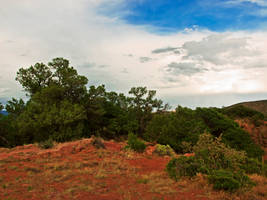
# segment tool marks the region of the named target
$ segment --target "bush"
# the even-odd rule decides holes
[[[52,139],[51,138],[47,140],[39,143],[38,146],[42,149],[48,149],[53,148],[54,144]]]
[[[144,142],[138,139],[136,135],[132,133],[129,133],[128,138],[128,146],[127,144],[126,148],[129,148],[133,150],[141,153],[142,152],[145,150],[146,146]]]
[[[241,166],[245,161],[247,159],[246,154],[244,151],[238,151],[234,149],[227,147],[222,141],[221,137],[216,138],[211,135],[207,133],[203,133],[205,134],[200,135],[199,140],[195,146],[193,148],[196,157],[210,170],[219,169],[223,168],[224,169],[229,169],[235,171],[239,170]]]
[[[233,106],[225,108],[222,109],[222,113],[226,114],[228,116],[233,119],[240,118],[248,118],[255,122],[262,121],[260,120],[264,120],[264,114],[262,113],[247,107],[246,107],[242,105],[236,105],[234,106]]]
[[[250,158],[248,158],[245,163],[241,166],[241,170],[242,169],[248,174],[257,174],[267,176],[267,164],[264,164],[264,166],[261,165],[263,164],[256,159]]]
[[[185,142],[192,143],[194,146],[198,140],[199,135],[205,131],[206,126],[201,118],[197,116],[195,111],[191,109],[178,106],[175,113],[167,113],[155,114],[152,119],[148,124],[145,134],[145,139],[151,141],[156,142],[163,145],[169,145],[178,153],[184,153],[184,147],[181,142]]]
[[[209,183],[213,184],[213,188],[219,190],[225,190],[231,192],[235,191],[240,188],[243,187],[249,187],[255,184],[250,180],[248,176],[244,175],[242,172],[236,173],[231,172],[233,171],[223,170],[225,169],[221,169],[219,170],[214,170],[208,177]]]
[[[91,143],[95,148],[99,149],[103,148],[101,149],[106,149],[106,147],[105,147],[103,139],[99,137],[92,136],[92,140]]]
[[[196,158],[192,156],[190,157],[182,156],[178,158],[173,158],[167,165],[166,170],[170,177],[177,181],[179,179],[184,176],[192,177],[196,175],[197,173],[201,171],[202,168],[200,162],[196,160]]]
[[[175,154],[174,150],[168,145],[163,145],[157,144],[154,152],[152,153],[155,153],[161,156],[166,156],[164,155],[173,156]]]
[[[230,146],[230,147],[240,151],[242,150],[246,151],[247,155],[250,157],[257,158],[261,158],[261,157],[264,153],[260,146],[255,144],[252,139],[248,132],[247,132],[240,128],[238,124],[228,117],[218,112],[218,109],[208,108],[197,108],[196,111],[198,114],[204,121],[208,128],[207,129],[213,136],[218,137],[222,134],[222,139],[223,143],[224,143]]]
[[[207,174],[210,183],[214,184],[214,189],[224,190],[232,192],[242,187],[248,187],[253,185],[252,181],[243,173],[242,167],[249,168],[249,166],[244,165],[248,160],[247,165],[252,161],[247,158],[245,152],[239,151],[228,147],[221,141],[221,137],[216,138],[209,134],[205,133],[199,136],[199,140],[193,148],[196,156],[187,157],[183,156],[171,160],[167,165],[166,169],[170,177],[177,181],[180,177],[187,176],[191,177],[199,173]],[[255,170],[259,170],[257,167]],[[255,164],[253,162],[253,167]]]

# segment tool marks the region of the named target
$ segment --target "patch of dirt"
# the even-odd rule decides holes
[[[92,139],[85,139],[56,145],[51,149],[44,150],[37,147],[39,145],[27,145],[18,147],[11,149],[0,149],[0,200],[69,200],[73,199],[86,200],[124,200],[128,199],[135,200],[143,199],[160,200],[194,200],[219,199],[223,196],[211,188],[203,178],[197,178],[193,180],[186,179],[176,182],[169,178],[165,170],[166,165],[171,158],[167,156],[163,157],[158,156],[152,153],[154,146],[150,146],[146,152],[141,154],[130,151],[122,150],[126,144],[122,142],[118,143],[113,141],[104,141],[105,149],[96,149],[91,143]],[[263,185],[256,192],[263,191]]]

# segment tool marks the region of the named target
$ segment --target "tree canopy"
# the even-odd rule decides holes
[[[243,131],[233,120],[225,115],[240,114],[260,115],[254,112],[242,109],[226,110],[207,108],[198,108],[195,110],[178,106],[175,112],[165,112],[170,108],[168,104],[164,104],[162,100],[156,98],[156,91],[147,89],[147,87],[133,87],[128,91],[128,96],[122,93],[117,93],[113,91],[107,91],[104,85],[86,87],[88,80],[85,76],[78,74],[77,70],[72,67],[67,59],[61,58],[56,58],[47,64],[41,63],[37,63],[27,68],[20,68],[17,73],[16,79],[22,86],[29,98],[26,103],[21,99],[13,98],[7,102],[5,107],[9,115],[6,116],[0,115],[0,146],[10,147],[26,143],[41,142],[47,140],[54,140],[60,142],[72,140],[93,135],[98,135],[105,138],[109,138],[124,137],[131,133],[148,140],[155,141],[162,144],[168,144],[178,152],[184,152],[191,146],[197,143],[199,136],[205,132],[209,132],[215,137],[222,135],[223,141],[228,145],[239,150],[244,150],[252,157],[257,157],[263,153],[258,146],[254,144],[247,132]],[[3,109],[1,102],[0,109]]]

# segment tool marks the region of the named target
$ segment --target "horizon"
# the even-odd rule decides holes
[[[4,104],[13,97],[27,99],[21,87],[15,80],[16,73],[20,67],[26,68],[38,62],[49,63],[54,57],[63,57],[69,60],[78,73],[87,77],[89,81],[88,86],[104,84],[108,91],[121,92],[125,94],[134,86],[145,86],[149,89],[156,90],[158,98],[171,105],[172,109],[178,105],[192,108],[199,107],[220,107],[227,106],[242,102],[254,101],[267,99],[267,39],[267,0],[194,0],[190,1],[180,0],[91,0],[87,1],[81,0],[35,1],[31,0],[9,1],[0,0],[2,7],[0,11],[0,25],[2,29],[0,35],[0,70],[0,102]]]

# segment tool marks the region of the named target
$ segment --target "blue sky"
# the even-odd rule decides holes
[[[16,73],[20,67],[26,68],[38,62],[47,63],[56,57],[63,57],[69,60],[79,73],[87,77],[90,85],[96,85],[105,84],[108,90],[126,93],[134,86],[144,86],[157,91],[158,97],[172,104],[173,108],[178,104],[189,107],[206,106],[225,106],[244,101],[267,99],[267,0],[120,0],[8,0],[0,0],[0,102],[4,103],[13,97],[18,98],[26,98],[21,86],[15,81]]]
[[[127,0],[121,8],[124,11],[128,10],[122,17],[122,19],[131,24],[138,25],[151,25],[158,28],[159,31],[172,32],[181,30],[192,27],[196,25],[202,29],[208,29],[213,31],[240,30],[252,30],[264,28],[263,24],[266,24],[267,14],[267,9],[265,1],[241,1],[237,0],[233,1],[221,0]]]

